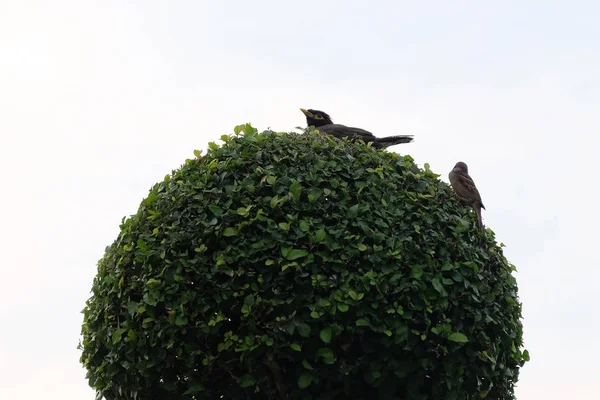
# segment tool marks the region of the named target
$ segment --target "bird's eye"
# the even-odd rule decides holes
[[[321,120],[325,119],[324,118],[322,115],[316,114],[314,115],[314,119]]]

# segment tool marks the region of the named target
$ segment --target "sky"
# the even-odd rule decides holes
[[[77,350],[83,310],[103,250],[117,237],[122,216],[134,214],[151,186],[224,133],[231,133],[235,125],[250,122],[260,130],[291,131],[306,124],[299,107],[326,110],[336,122],[369,130],[379,136],[414,134],[415,142],[390,149],[413,157],[420,166],[427,162],[447,182],[447,174],[458,160],[466,162],[485,203],[484,222],[506,246],[505,255],[518,269],[517,278],[523,309],[525,346],[532,358],[522,370],[516,392],[518,400],[591,399],[598,394],[599,323],[597,317],[600,253],[596,252],[600,219],[593,206],[600,194],[597,182],[600,117],[600,3],[589,1],[428,1],[240,1],[66,1],[0,0],[0,167],[4,175],[1,192],[0,267],[0,399],[93,399]]]

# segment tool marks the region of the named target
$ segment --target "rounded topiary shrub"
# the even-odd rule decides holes
[[[87,369],[90,385],[105,399],[474,399],[514,399],[513,387],[528,356],[522,349],[521,311],[512,265],[506,261],[489,228],[485,235],[477,229],[474,212],[456,202],[451,189],[426,167],[421,171],[410,157],[308,131],[304,134],[261,132],[247,125],[236,127],[236,135],[224,136],[222,148],[211,142],[208,154],[191,160],[153,187],[136,214],[123,221],[119,236],[100,261],[92,295],[85,306],[81,361]]]

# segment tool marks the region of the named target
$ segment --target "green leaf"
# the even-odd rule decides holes
[[[274,195],[270,201],[270,207],[273,209],[277,206],[279,199],[277,195]]]
[[[367,246],[361,243],[361,244],[358,245],[358,249],[361,251],[363,251],[367,250]]]
[[[327,327],[322,330],[321,329],[320,336],[321,340],[326,343],[330,343],[332,336],[332,331],[331,327]]]
[[[297,262],[293,261],[294,262],[287,263],[281,266],[283,267],[281,267],[282,271],[288,270],[287,269],[292,266],[297,266],[298,264]]]
[[[357,204],[352,206],[348,209],[347,216],[349,218],[356,218],[357,214],[358,216],[358,211],[359,205]]]
[[[281,229],[285,231],[289,231],[290,227],[290,224],[286,222],[282,222],[278,224],[280,228]]]
[[[366,319],[358,319],[356,322],[356,326],[370,326],[370,324],[368,320]]]
[[[185,316],[181,315],[177,315],[175,321],[175,325],[180,326],[186,325],[188,322],[187,318]]]
[[[195,149],[193,152],[193,154],[196,156],[194,157],[201,158],[202,156],[202,151],[200,150]]]
[[[156,287],[160,286],[161,282],[161,281],[157,279],[151,278],[146,283],[146,285],[153,288]]]
[[[306,338],[310,336],[311,330],[310,326],[304,323],[297,323],[296,325],[299,335]]]
[[[299,224],[299,229],[303,232],[308,232],[310,228],[308,223],[305,221],[300,221]]]
[[[121,340],[123,333],[127,331],[127,329],[123,328],[119,328],[114,331],[112,335],[112,343],[115,344],[119,343]]]
[[[524,350],[522,354],[522,359],[525,361],[530,361],[530,356],[528,350]]]
[[[203,385],[200,383],[190,386],[183,394],[186,395],[191,395],[203,392],[205,389],[204,385]]]
[[[251,306],[255,304],[255,298],[253,294],[249,294],[244,298],[244,302],[243,303],[249,306]]]
[[[462,274],[459,273],[461,272],[455,271],[452,275],[452,279],[457,282],[462,282],[464,280]]]
[[[143,252],[146,252],[147,250],[147,246],[145,242],[141,239],[138,239],[137,244],[138,248]]]
[[[447,263],[444,264],[441,269],[443,271],[447,271],[455,269],[455,267],[454,265],[447,262]]]
[[[203,253],[208,249],[206,245],[205,244],[201,244],[201,245],[193,250],[198,253]]]
[[[432,284],[435,289],[440,293],[442,293],[444,290],[443,286],[438,278],[437,277],[432,279]]]
[[[256,382],[255,378],[251,375],[250,374],[246,374],[244,375],[243,375],[240,381],[240,387],[244,388],[252,386],[254,386]]]
[[[347,312],[349,310],[349,306],[346,304],[342,303],[338,303],[337,306],[338,310],[342,312]]]
[[[308,197],[308,201],[313,202],[317,200],[321,197],[322,193],[322,190],[318,188],[312,188],[309,193]]]
[[[479,267],[476,263],[469,261],[463,263],[464,265],[469,267],[473,269],[475,272],[479,271]]]
[[[328,299],[322,298],[318,300],[318,303],[320,307],[328,307],[332,304],[331,303]]]
[[[229,237],[234,236],[236,236],[238,233],[236,229],[229,227],[227,227],[223,232],[223,236]]]
[[[137,306],[139,303],[135,301],[129,301],[128,304],[128,312],[131,316],[132,315],[135,313]]]
[[[411,268],[411,277],[415,278],[416,279],[420,279],[422,276],[424,272],[422,267],[417,265]]]
[[[255,339],[254,335],[248,335],[246,336],[245,336],[243,341],[245,345],[250,347],[254,345],[255,343]]]
[[[463,343],[464,343],[468,342],[468,338],[464,334],[457,332],[453,333],[448,336],[448,339],[454,342]]]
[[[334,364],[335,362],[335,358],[334,354],[332,350],[328,348],[320,348],[317,352],[317,356],[322,358],[324,363],[329,364]]]
[[[313,381],[313,377],[311,375],[307,374],[301,374],[298,379],[298,386],[300,389],[304,389],[310,386]]]
[[[300,345],[296,343],[292,343],[290,346],[294,351],[301,352],[302,350]]]
[[[307,250],[301,249],[286,248],[282,248],[281,252],[282,252],[283,257],[290,261],[307,256],[309,253]]]
[[[303,367],[308,370],[314,370],[314,369],[310,363],[309,363],[305,358],[302,362]]]
[[[211,204],[211,205],[208,206],[209,210],[217,217],[221,216],[223,213],[223,212],[222,208],[216,205]]]
[[[294,200],[299,201],[301,196],[302,186],[298,181],[294,181],[290,186],[289,190]]]
[[[327,235],[325,230],[324,229],[320,229],[315,232],[315,238],[318,242],[322,242],[326,237]]]
[[[274,176],[269,176],[266,181],[267,181],[268,184],[273,185],[276,183],[277,178]]]

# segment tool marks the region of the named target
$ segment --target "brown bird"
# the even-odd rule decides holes
[[[476,213],[478,221],[478,225],[481,230],[484,231],[481,214],[481,208],[486,209],[482,202],[480,194],[473,180],[468,173],[468,166],[462,161],[457,163],[449,174],[449,180],[459,200],[464,203],[473,207]]]
[[[330,116],[325,112],[317,110],[299,108],[305,114],[307,122],[307,126],[313,126],[321,132],[340,138],[347,137],[353,140],[362,140],[367,143],[371,141],[374,148],[386,148],[395,145],[405,143],[409,143],[413,141],[413,135],[399,135],[379,138],[370,132],[360,128],[350,127],[340,124],[334,124]]]

